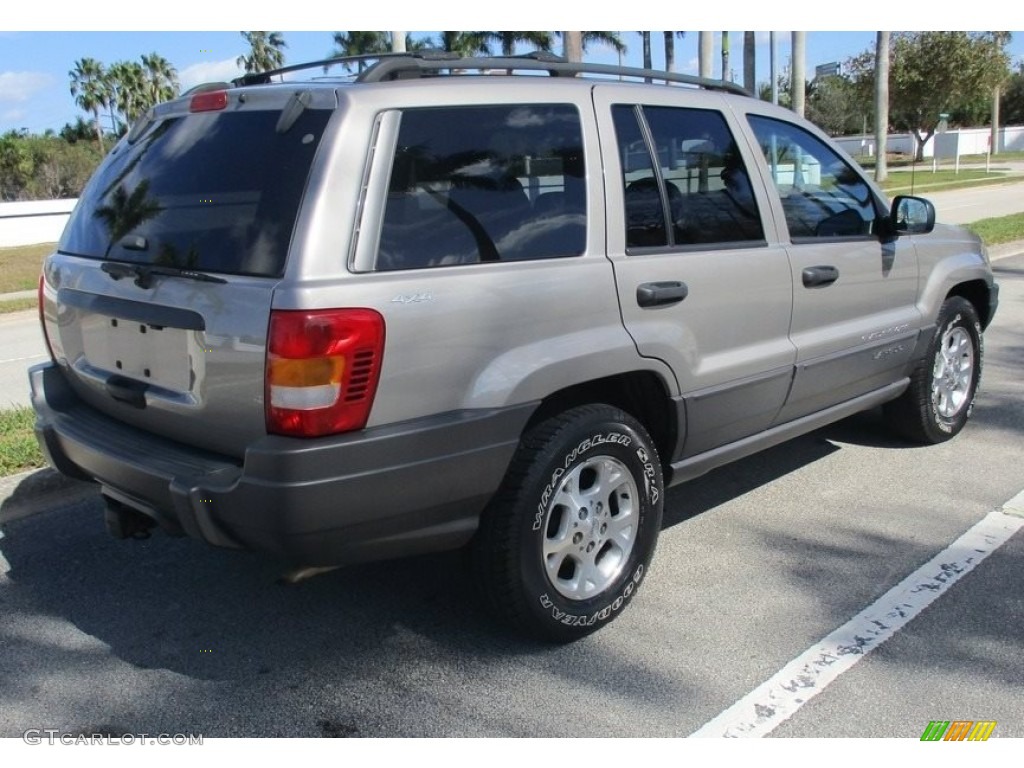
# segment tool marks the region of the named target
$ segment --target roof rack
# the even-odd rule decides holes
[[[507,70],[542,71],[557,77],[573,77],[579,74],[598,74],[684,84],[746,96],[753,96],[750,92],[738,85],[730,82],[659,70],[590,63],[575,63],[547,51],[535,51],[524,55],[495,57],[463,57],[457,53],[430,49],[415,52],[374,54],[340,57],[293,65],[265,72],[245,75],[232,81],[235,86],[255,85],[271,83],[271,76],[320,67],[375,62],[357,74],[355,82],[366,83],[439,75],[442,71],[493,70]]]

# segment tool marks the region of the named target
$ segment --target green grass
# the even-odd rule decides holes
[[[5,314],[38,308],[37,307],[37,300],[34,296],[32,297],[6,300],[0,299],[0,314]]]
[[[33,432],[35,417],[33,410],[27,407],[0,410],[0,476],[5,476],[28,470],[46,466],[46,462],[39,448]]]
[[[0,248],[0,293],[5,293],[33,289],[37,287],[42,264],[43,258],[54,250],[56,243],[45,243],[33,245]]]
[[[991,162],[995,163],[1024,160],[1024,151],[1005,151],[991,157]],[[977,154],[975,155],[961,155],[960,162],[981,163],[985,162],[986,158],[986,154]],[[955,161],[946,159],[947,160],[940,160],[940,164],[950,164]]]
[[[979,235],[987,245],[994,245],[1019,240],[1024,240],[1024,213],[1019,213],[1006,216],[983,219],[967,225],[969,229]]]
[[[889,174],[887,180],[880,185],[888,192],[910,190],[912,177],[914,191],[935,191],[965,187],[982,186],[988,184],[1001,183],[1010,178],[1004,173],[986,172],[982,170],[962,170],[958,173],[947,169],[939,170],[933,173],[930,169],[919,168],[914,174],[904,171]]]

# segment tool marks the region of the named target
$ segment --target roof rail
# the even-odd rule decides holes
[[[406,58],[413,57],[427,59],[457,59],[461,58],[459,54],[436,49],[425,49],[420,51],[397,53],[386,53],[364,54],[336,57],[291,65],[263,72],[246,74],[234,79],[232,83],[236,86],[243,86],[265,84],[272,82],[272,76],[309,69],[320,68],[326,69],[331,66],[336,65],[356,64],[371,61],[375,62],[392,58]]]
[[[245,75],[232,81],[237,86],[270,83],[271,76],[318,67],[371,61],[375,62],[355,76],[356,82],[369,83],[437,75],[443,71],[490,70],[514,70],[546,72],[552,76],[573,77],[579,74],[598,74],[684,84],[746,96],[753,96],[750,92],[738,85],[730,82],[659,70],[590,63],[568,62],[563,58],[546,51],[535,51],[524,55],[495,57],[464,57],[452,52],[429,49],[415,52],[375,54],[342,57],[289,66],[267,72]]]

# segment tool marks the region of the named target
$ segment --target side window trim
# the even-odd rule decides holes
[[[660,198],[666,237],[666,245],[657,247],[672,247],[674,243],[672,221],[666,186],[657,152],[657,147],[651,129],[644,113],[644,106],[636,103],[633,107],[633,112],[637,120],[640,133],[646,146],[651,163],[652,173],[657,186]]]
[[[374,272],[376,265],[376,260],[387,197],[401,122],[402,114],[400,110],[388,110],[378,114],[374,122],[373,132],[364,166],[349,255],[349,267],[352,272],[359,273]]]

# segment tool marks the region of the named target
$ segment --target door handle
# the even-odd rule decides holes
[[[636,296],[638,305],[642,307],[651,307],[668,305],[680,302],[688,296],[688,288],[685,283],[678,281],[663,281],[642,284],[637,287]]]
[[[802,272],[802,281],[804,286],[809,288],[826,286],[833,284],[839,277],[839,270],[833,266],[817,266],[805,268]]]

